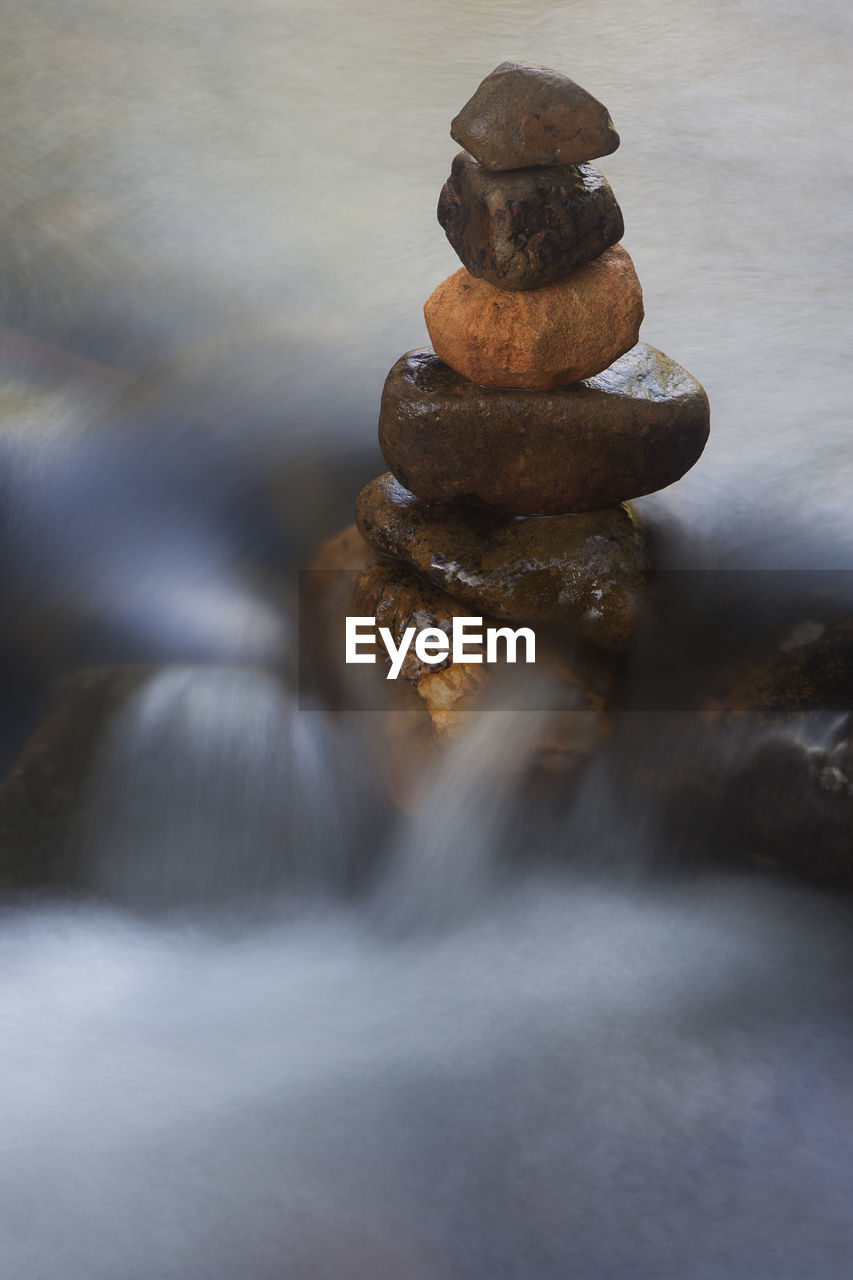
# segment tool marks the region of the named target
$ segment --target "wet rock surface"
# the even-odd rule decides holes
[[[639,625],[650,563],[645,539],[628,507],[623,505],[588,513],[524,520],[481,509],[432,505],[420,502],[388,473],[370,482],[360,493],[355,512],[360,533],[377,551],[406,562],[428,581],[483,614],[511,620],[561,624],[595,644],[617,651],[629,644]]]
[[[811,710],[845,712],[853,708],[853,614],[839,613],[829,591],[812,599],[809,605],[776,622],[771,636],[715,674],[710,688],[703,700],[703,715],[711,721],[734,722],[746,714],[770,715],[803,713]],[[825,576],[832,585],[846,575],[829,573]],[[792,575],[779,574],[783,582]]]
[[[377,626],[388,627],[396,644],[400,644],[407,629],[413,627],[418,631],[427,628],[436,629],[451,637],[454,617],[466,615],[465,606],[421,579],[405,564],[373,555],[373,563],[356,580],[351,605],[352,611],[358,615],[375,617]],[[475,709],[490,673],[483,661],[483,646],[470,646],[480,657],[480,662],[454,662],[451,653],[432,664],[421,661],[412,645],[402,664],[400,676],[414,688],[427,712],[433,729],[440,736],[453,736],[465,727],[468,713]]]
[[[519,666],[508,672],[503,648],[498,663],[454,661],[450,652],[435,663],[422,662],[412,645],[402,663],[398,682],[384,681],[386,659],[374,674],[383,693],[385,713],[380,724],[395,753],[397,773],[423,771],[431,759],[430,745],[421,732],[428,722],[437,742],[456,738],[474,725],[471,718],[511,703],[523,715],[526,709],[542,721],[531,748],[530,769],[565,776],[576,771],[605,740],[609,723],[609,709],[618,668],[611,656],[567,639],[563,633],[539,626],[536,631],[535,691],[532,687],[529,708],[518,696]],[[407,564],[378,555],[353,527],[322,546],[315,560],[329,570],[337,565],[344,571],[339,582],[345,594],[334,603],[340,613],[374,617],[377,626],[387,627],[398,646],[408,628],[435,628],[451,638],[454,618],[468,616],[469,607],[423,580]],[[399,709],[412,706],[404,691],[415,692],[420,710],[406,719]],[[326,688],[336,684],[333,654],[329,653]],[[467,650],[485,657],[485,646],[468,643]],[[502,625],[498,619],[485,618],[483,627]]]
[[[614,245],[593,261],[577,269],[560,282],[534,290],[515,291],[498,289],[462,268],[440,284],[424,305],[424,314],[431,341],[438,356],[464,377],[485,386],[547,390],[583,380],[601,372],[637,343],[643,315],[642,290],[630,257],[621,245]]]
[[[720,862],[768,874],[789,875],[823,885],[853,890],[853,715],[818,710],[769,714],[745,713],[735,721],[712,722],[686,709],[637,717],[628,729],[622,722],[617,731],[619,766],[613,775],[637,824],[648,821],[660,832],[660,863],[681,868]]]
[[[451,637],[454,618],[466,616],[466,608],[464,604],[426,582],[401,562],[390,560],[373,552],[372,562],[356,580],[352,604],[353,613],[374,617],[378,626],[388,627],[398,644],[408,628],[413,627],[418,631],[428,627],[438,630]],[[401,674],[403,678],[416,683],[425,675],[433,674],[453,664],[451,654],[434,663],[421,661],[412,645],[402,663]],[[483,657],[483,646],[470,646],[473,650]]]
[[[629,846],[644,822],[661,834],[652,853],[655,863],[683,868],[720,862],[770,875],[788,875],[833,887],[853,888],[853,600],[849,573],[810,574],[743,570],[711,571],[660,573],[641,640],[631,652],[632,677],[622,688],[608,752],[607,778],[626,803]]]
[[[786,871],[820,882],[853,887],[853,665],[853,616],[819,597],[775,626],[775,635],[717,673],[703,701],[702,716],[712,741],[729,744],[727,754],[718,749],[724,805],[719,813],[712,813],[708,825],[721,839],[734,834],[736,846],[755,866],[768,871]]]
[[[482,81],[471,98],[452,121],[450,135],[482,164],[496,170],[582,162],[610,154],[619,146],[619,139],[607,109],[583,88],[567,77],[546,67],[523,62],[507,61],[502,63]]]
[[[607,709],[614,681],[614,665],[596,652],[566,642],[564,638],[540,627],[536,637],[536,670],[543,687],[530,709],[535,711],[553,703],[553,713],[543,718],[542,731],[532,753],[531,766],[569,773],[602,743],[607,731]],[[424,703],[436,734],[454,736],[467,727],[469,715],[501,703],[500,693],[507,694],[506,677],[508,673],[505,660],[488,666],[481,662],[456,662],[451,655],[432,665],[422,662],[411,649],[402,666],[401,675],[412,683]],[[375,616],[378,625],[388,626],[398,644],[408,627],[435,628],[451,636],[454,617],[467,616],[467,607],[424,581],[403,563],[380,558],[358,579],[352,609]],[[484,657],[484,646],[468,645],[469,650]],[[484,627],[497,624],[497,620],[485,618]]]
[[[731,821],[739,825],[741,846],[753,863],[767,870],[782,870],[825,883],[853,886],[853,847],[850,836],[853,825],[853,714],[840,717],[801,714],[794,717],[779,717],[775,724],[767,720],[746,749],[725,793]]]
[[[104,731],[114,711],[142,685],[152,669],[145,667],[113,667],[77,672],[58,687],[53,709],[45,716],[0,788],[0,888],[4,892],[38,891],[47,889],[82,890],[86,883],[86,871],[82,863],[84,829],[81,803]]]
[[[303,705],[315,710],[329,705],[337,710],[381,708],[406,714],[417,708],[405,679],[387,682],[379,666],[345,664],[346,617],[372,615],[373,600],[368,593],[361,602],[355,598],[363,575],[368,575],[383,560],[352,524],[317,547],[300,589],[299,666],[300,695]],[[380,625],[392,625],[387,612]]]
[[[521,290],[542,287],[567,275],[571,270],[592,260],[622,238],[624,226],[621,212],[607,180],[590,164],[532,168],[500,173],[489,171],[464,152],[456,156],[440,196],[437,215],[450,243],[469,273],[500,288]]]
[[[687,371],[653,347],[640,343],[601,373],[579,384],[551,391],[507,390],[480,387],[457,373],[428,348],[409,352],[394,365],[384,385],[379,422],[379,441],[385,461],[399,482],[422,500],[441,503],[476,500],[498,510],[516,514],[554,514],[606,506],[659,490],[679,479],[700,457],[709,433],[709,405],[703,388]]]

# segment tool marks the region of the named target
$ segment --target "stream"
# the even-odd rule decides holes
[[[737,0],[712,8],[692,0],[429,1],[414,7],[287,0],[11,0],[4,15],[0,211],[1,754],[8,771],[55,705],[57,683],[90,669],[139,671],[107,711],[84,691],[75,715],[98,726],[85,769],[47,736],[45,802],[71,803],[79,828],[73,868],[0,898],[0,1280],[848,1280],[853,1266],[853,907],[849,893],[729,850],[727,757],[707,758],[677,695],[790,603],[808,638],[815,591],[853,605],[853,375],[849,352],[853,10],[837,1]],[[647,310],[642,336],[696,374],[711,397],[711,439],[699,464],[673,488],[638,501],[669,583],[666,645],[646,635],[623,690],[628,708],[574,790],[540,802],[526,790],[531,743],[545,708],[489,710],[424,772],[402,805],[390,803],[371,750],[380,712],[334,715],[299,706],[295,581],[319,541],[349,525],[358,488],[382,469],[375,427],[384,376],[403,351],[426,343],[421,304],[457,262],[434,217],[454,151],[448,122],[487,72],[507,57],[543,62],[575,78],[607,104],[623,143],[600,164],[620,203]],[[798,730],[834,787],[850,735],[846,703],[814,707]],[[4,865],[50,865],[46,807],[21,827],[2,827]],[[808,865],[838,833],[780,819]],[[704,781],[701,815],[670,786],[688,767]],[[773,809],[774,797],[745,783],[738,804]],[[714,857],[692,847],[701,824]]]

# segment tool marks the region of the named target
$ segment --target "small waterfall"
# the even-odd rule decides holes
[[[549,716],[547,712],[492,706],[471,717],[471,723],[442,755],[440,761],[421,782],[410,816],[398,824],[397,836],[386,874],[374,903],[383,927],[401,935],[453,926],[486,902],[499,879],[508,840],[508,828],[516,828],[522,786],[529,771],[530,759]]]
[[[354,888],[370,869],[370,843],[378,844],[372,824],[381,829],[383,815],[368,745],[355,727],[333,726],[322,712],[300,711],[279,678],[269,671],[217,666],[166,668],[148,678],[110,721],[93,764],[83,858],[94,891],[137,910],[268,903],[272,897],[343,893]]]

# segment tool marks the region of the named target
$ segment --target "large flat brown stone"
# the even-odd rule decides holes
[[[679,479],[700,457],[709,433],[709,405],[704,389],[686,370],[653,347],[640,343],[601,373],[581,383],[552,391],[508,390],[481,387],[458,374],[428,348],[409,352],[393,366],[384,385],[379,422],[379,441],[387,466],[404,487],[425,501],[443,503],[476,500],[502,511],[518,514],[554,514],[606,506],[659,490]]]
[[[625,648],[639,625],[650,561],[645,539],[628,506],[621,505],[590,512],[544,518],[519,519],[482,508],[432,505],[418,500],[387,473],[366,484],[357,501],[356,518],[360,534],[377,550],[407,563],[424,578],[482,614],[510,620],[561,624],[597,645],[612,649]]]
[[[483,80],[471,98],[452,121],[450,135],[481,163],[495,170],[581,162],[610,154],[619,146],[619,139],[607,109],[589,93],[564,75],[539,65],[508,61],[501,64]]]
[[[532,290],[518,291],[499,289],[461,268],[439,285],[424,305],[424,315],[432,344],[439,357],[464,376],[481,385],[548,390],[586,379],[600,372],[636,344],[643,315],[642,290],[630,257],[621,245],[614,245],[593,261],[578,268],[559,282]]]
[[[607,180],[591,164],[538,167],[498,173],[487,170],[463,151],[454,158],[450,175],[441,192],[437,215],[450,243],[469,272],[499,288],[519,290],[537,288],[562,278],[575,268],[594,259],[622,238],[624,226],[621,212]]]

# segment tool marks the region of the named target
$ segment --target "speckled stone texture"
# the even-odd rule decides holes
[[[424,314],[431,341],[437,355],[459,373],[480,385],[547,390],[583,380],[600,372],[637,343],[643,316],[642,290],[630,257],[621,245],[614,245],[592,262],[578,268],[560,282],[535,290],[515,291],[499,289],[461,269],[442,282],[425,303]]]
[[[388,473],[368,483],[357,499],[356,518],[360,533],[376,550],[406,562],[425,579],[483,614],[511,620],[561,624],[601,647],[617,650],[629,645],[639,625],[650,562],[645,537],[627,505],[545,519],[520,519],[483,509],[428,504],[418,500]]]
[[[501,64],[483,80],[471,98],[452,121],[450,135],[487,168],[498,170],[582,162],[611,154],[619,146],[619,138],[606,108],[572,80],[548,68],[528,63],[507,61]]]
[[[621,212],[606,178],[591,164],[538,167],[499,173],[490,172],[463,151],[454,158],[450,175],[441,192],[436,216],[456,254],[470,273],[501,289],[535,289],[563,278],[575,268],[594,259],[622,238],[624,226]]]
[[[709,403],[703,388],[685,369],[654,348],[641,342],[603,371],[584,382],[553,391],[503,390],[478,386],[454,371],[428,348],[409,352],[394,365],[386,380],[380,410],[379,443],[387,465],[399,482],[422,500],[438,503],[476,501],[512,514],[555,514],[606,506],[659,490],[679,479],[699,459],[709,434]]]

